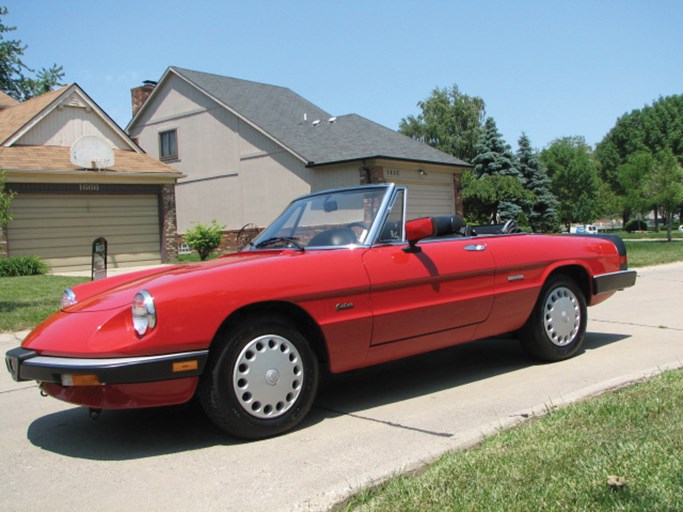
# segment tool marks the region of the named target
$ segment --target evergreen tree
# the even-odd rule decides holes
[[[530,226],[534,232],[549,232],[556,231],[559,225],[558,214],[559,203],[551,190],[551,182],[537,152],[532,149],[530,140],[524,132],[518,141],[517,163],[518,168],[526,182],[526,188],[536,196],[535,201],[526,201],[522,206]]]
[[[27,47],[20,40],[6,39],[4,34],[14,31],[16,27],[6,26],[1,20],[8,14],[8,8],[0,5],[0,90],[17,100],[23,101],[50,91],[58,85],[64,74],[62,66],[53,65],[52,67],[39,70],[34,78],[26,75],[35,72],[23,62],[22,58]]]
[[[483,133],[477,148],[477,156],[471,161],[474,165],[474,176],[479,179],[486,177],[497,176],[505,177],[510,180],[515,180],[522,185],[526,185],[524,178],[516,167],[516,160],[511,148],[503,139],[493,118],[489,117],[485,122]],[[492,213],[492,221],[496,221],[498,216],[503,220],[511,219],[518,220],[523,211],[521,205],[526,197],[513,192],[517,188],[513,186],[505,187],[509,191],[509,195],[498,203]]]

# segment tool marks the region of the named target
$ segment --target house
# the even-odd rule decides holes
[[[296,196],[329,188],[381,182],[392,182],[409,186],[409,216],[416,217],[430,212],[447,214],[462,210],[460,179],[462,172],[469,164],[355,114],[334,116],[287,88],[173,67],[169,67],[157,83],[149,82],[132,90],[133,117],[127,128],[128,133],[150,155],[182,171],[185,176],[177,182],[178,231],[184,233],[194,222],[208,223],[214,218],[232,232],[248,223],[265,226]]]
[[[0,94],[0,168],[5,171],[8,189],[16,193],[10,209],[13,219],[0,233],[0,256],[19,256],[32,255],[41,257],[56,271],[82,271],[90,268],[93,240],[101,235],[108,241],[108,268],[156,264],[175,258],[177,254],[175,200],[175,182],[182,176],[181,172],[149,156],[75,83],[21,103]]]

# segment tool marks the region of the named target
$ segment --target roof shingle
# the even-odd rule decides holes
[[[281,144],[304,159],[309,166],[318,166],[340,162],[380,157],[457,166],[471,165],[451,155],[442,152],[356,114],[351,114],[337,117],[334,122],[330,122],[332,115],[287,88],[194,71],[172,66],[169,70],[179,75],[205,93],[255,125]]]

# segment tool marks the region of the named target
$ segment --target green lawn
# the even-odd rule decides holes
[[[683,370],[667,373],[648,381],[559,410],[488,439],[476,448],[448,454],[419,474],[398,476],[377,488],[360,493],[340,508],[346,511],[475,511],[671,511],[683,509],[683,429],[680,424],[683,413]]]
[[[651,266],[679,261],[683,261],[683,241],[675,241],[667,242],[666,240],[648,241],[625,240],[629,265],[629,267],[635,267]]]
[[[60,301],[63,290],[68,287],[87,281],[87,278],[48,276],[27,276],[25,277],[8,277],[0,278],[0,331],[16,331],[26,329],[35,326],[51,314],[59,309]]]

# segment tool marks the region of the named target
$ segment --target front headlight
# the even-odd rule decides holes
[[[140,337],[144,336],[147,332],[155,327],[157,322],[156,310],[153,298],[149,292],[145,290],[142,290],[135,295],[132,304],[132,317],[134,328],[137,333]]]
[[[61,299],[61,309],[64,309],[77,303],[76,295],[71,288],[64,289]]]

